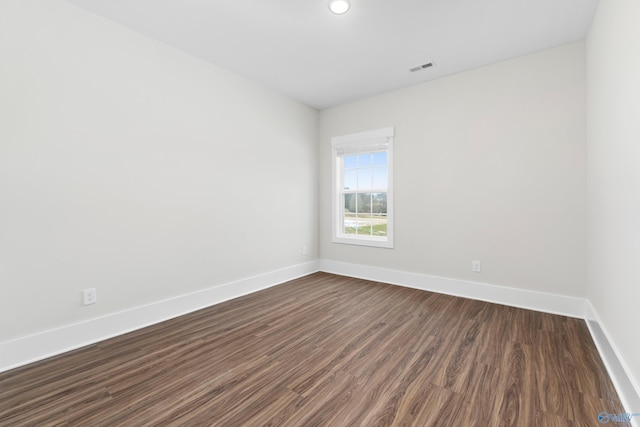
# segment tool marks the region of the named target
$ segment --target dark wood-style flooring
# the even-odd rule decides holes
[[[596,426],[599,412],[624,412],[586,327],[582,320],[321,273],[316,274],[18,369],[0,374],[0,426],[452,426]]]

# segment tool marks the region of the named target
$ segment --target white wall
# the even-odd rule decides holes
[[[317,112],[270,90],[138,34],[60,0],[2,0],[0,10],[0,342],[116,312],[304,262],[317,257]],[[98,305],[81,306],[81,289],[97,287]],[[309,247],[308,257],[300,255],[303,244]]]
[[[585,47],[582,41],[555,48],[322,111],[320,118],[320,257],[326,259],[564,295],[584,297],[586,293],[586,244]],[[331,160],[330,137],[385,127],[395,126],[395,248],[390,250],[331,243]],[[471,273],[471,260],[482,260],[483,273]]]
[[[634,405],[640,405],[640,340],[637,335],[640,328],[640,68],[640,3],[634,0],[601,1],[587,40],[588,124],[588,297],[599,318],[600,324],[607,333],[635,387],[637,398]],[[640,412],[640,407],[629,407],[631,411]]]

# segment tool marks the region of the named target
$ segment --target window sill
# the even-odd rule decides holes
[[[335,236],[332,240],[333,243],[348,244],[353,245],[375,247],[393,249],[393,240],[389,238],[363,237],[364,236],[357,237],[353,237],[345,235],[341,236]]]

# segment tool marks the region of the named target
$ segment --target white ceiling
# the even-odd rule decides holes
[[[338,16],[328,10],[326,0],[68,0],[73,3],[149,36],[275,89],[310,106],[320,109],[492,63],[584,38],[592,21],[598,0],[352,0],[352,8],[347,14]],[[437,66],[411,74],[408,69],[432,61]]]

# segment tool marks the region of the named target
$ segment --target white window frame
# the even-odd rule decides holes
[[[335,137],[331,139],[332,147],[332,238],[333,243],[339,243],[386,248],[394,248],[393,224],[394,220],[393,207],[393,150],[394,128],[388,127],[381,129],[358,133]],[[344,186],[342,182],[343,176],[343,156],[347,153],[365,153],[377,151],[387,151],[387,159],[388,182],[387,191],[387,236],[373,236],[345,234],[342,228],[344,215],[342,190]]]

